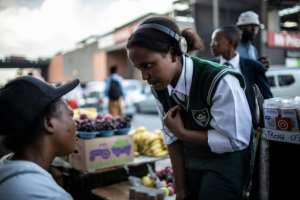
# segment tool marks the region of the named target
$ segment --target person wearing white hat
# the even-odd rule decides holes
[[[259,29],[263,27],[262,23],[261,25],[258,16],[255,12],[251,11],[247,11],[242,13],[241,13],[239,17],[236,26],[240,29],[242,34],[241,41],[237,48],[237,50],[242,57],[251,59],[255,60],[259,60],[267,69],[269,66],[269,62],[266,57],[258,57],[258,53],[256,48],[253,44],[253,42],[255,38],[258,33]]]

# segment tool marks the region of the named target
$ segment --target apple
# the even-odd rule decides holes
[[[168,182],[167,185],[169,187],[174,187],[174,183],[172,182]]]
[[[166,180],[169,184],[169,182],[175,182],[173,180],[173,176],[171,175],[167,175]]]
[[[162,177],[162,170],[156,172],[156,176],[160,178]]]
[[[165,168],[165,171],[167,175],[169,175],[173,174],[173,169],[169,166]]]
[[[80,114],[80,120],[88,119],[88,116],[85,114]]]
[[[175,193],[174,188],[169,186],[170,187],[167,187],[169,191],[169,195],[171,196]]]
[[[148,176],[144,176],[143,178],[142,176],[142,181],[143,185],[145,185],[147,187],[154,187],[155,185],[155,184],[154,180],[150,179],[152,178]]]
[[[157,187],[161,188],[162,187],[167,187],[167,184],[165,180],[161,180],[163,181],[159,181]]]
[[[113,117],[111,114],[105,114],[104,119],[107,121],[112,121]]]
[[[103,120],[104,117],[100,114],[98,114],[96,118],[96,120]]]
[[[164,192],[165,196],[169,196],[170,191],[169,190],[167,187],[161,187],[160,190]]]

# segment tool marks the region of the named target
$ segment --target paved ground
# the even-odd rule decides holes
[[[152,131],[159,129],[161,129],[162,126],[161,123],[159,116],[156,114],[137,114],[133,117],[132,126],[134,128],[138,128],[136,127],[144,126],[147,130]]]

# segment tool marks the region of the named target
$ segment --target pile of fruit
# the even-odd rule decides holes
[[[119,117],[114,119],[115,128],[118,129],[126,128],[130,128],[131,124],[131,118],[127,117]]]
[[[74,114],[74,119],[79,119],[80,117],[80,115],[84,114],[88,116],[90,118],[97,118],[95,117],[99,114],[98,113],[96,108],[77,108],[73,110]]]
[[[94,120],[91,119],[93,118],[89,118],[86,114],[81,114],[79,118],[79,120],[75,120],[77,130],[80,131],[86,131],[88,132],[95,131]]]
[[[162,157],[167,155],[168,153],[165,145],[163,142],[162,134],[160,130],[155,131],[154,133],[150,132],[147,131],[143,126],[132,131],[134,143],[134,155],[136,156],[141,155],[158,157]]]
[[[130,118],[126,117],[122,117],[114,118],[109,114],[103,115],[99,114],[95,117],[97,118],[93,118],[87,117],[89,116],[85,114],[81,114],[78,120],[75,120],[77,129],[79,131],[85,131],[90,132],[94,131],[111,130],[126,128],[130,128],[131,120]]]
[[[175,184],[173,176],[173,170],[171,167],[167,167],[163,169],[154,173],[150,173],[142,178],[142,182],[144,186],[148,187],[155,188],[162,190],[164,192],[165,196],[173,196],[171,195],[175,194]]]

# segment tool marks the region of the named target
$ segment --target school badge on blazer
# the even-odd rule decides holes
[[[206,127],[208,124],[210,120],[210,114],[207,108],[203,108],[205,109],[197,110],[192,110],[192,115],[195,122],[199,125],[203,127]]]

